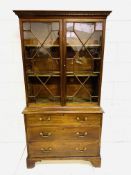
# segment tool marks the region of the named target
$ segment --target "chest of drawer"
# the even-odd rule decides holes
[[[57,127],[39,126],[34,126],[36,127],[31,127],[27,128],[27,133],[29,142],[30,141],[37,141],[54,140],[56,139],[61,140],[59,139],[68,140],[83,140],[92,141],[99,140],[100,136],[101,127],[100,126],[88,127]]]
[[[33,142],[29,144],[29,153],[30,157],[40,157],[49,156],[47,157],[64,156],[97,156],[99,152],[99,143],[97,142],[89,142],[83,141],[82,143],[78,141],[74,141],[70,140],[67,144],[66,140],[61,142],[62,141],[46,142]]]
[[[91,126],[100,126],[101,122],[101,118],[102,114],[58,114],[60,115],[54,114],[31,114],[29,115],[25,115],[26,123],[27,121],[27,126],[39,126],[43,125],[60,126],[64,125],[68,126],[72,125],[79,126],[83,125],[82,126],[86,125]]]

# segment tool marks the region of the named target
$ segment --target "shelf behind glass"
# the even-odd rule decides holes
[[[51,76],[56,77],[60,77],[60,72],[53,71],[55,72],[33,72],[35,73],[31,72],[27,72],[28,77],[37,77],[35,76],[42,77],[46,77]],[[88,77],[86,76],[94,77],[98,76],[100,72],[66,72],[66,76],[69,77],[75,76],[82,77]]]
[[[66,101],[67,99],[67,103],[74,103],[75,104],[80,103],[78,104],[82,103],[86,103],[89,102],[87,103],[91,102],[89,103],[93,102],[97,102],[98,100],[98,96],[91,96],[91,100],[89,99],[88,99],[84,98],[86,99],[82,98],[84,99],[81,98],[69,96],[67,96]]]
[[[70,76],[68,77],[72,76],[70,77],[75,76],[83,77],[92,76],[98,76],[100,72],[90,72],[82,71],[84,72],[80,71],[78,72],[66,72],[66,76]]]

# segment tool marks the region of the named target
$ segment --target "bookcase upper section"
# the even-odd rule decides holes
[[[24,76],[25,80],[26,94],[27,104],[32,103],[39,103],[53,105],[51,104],[66,105],[79,105],[93,103],[100,104],[101,88],[102,76],[103,58],[104,52],[105,30],[106,17],[110,14],[111,11],[28,11],[14,10],[15,14],[19,16],[20,22],[20,29],[22,49],[22,54],[24,69]]]

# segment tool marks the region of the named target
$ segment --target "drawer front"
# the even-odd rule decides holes
[[[51,142],[33,142],[29,144],[29,156],[32,157],[42,157],[46,156],[50,157],[57,156],[91,156],[97,156],[99,153],[99,142],[81,142],[69,140],[68,142],[65,140],[61,141],[55,142],[57,141]]]
[[[36,114],[34,115],[25,115],[26,120],[27,124],[27,126],[32,126],[49,125],[53,126],[58,125],[56,126],[65,125],[67,126],[72,125],[78,126],[82,125],[83,126],[88,124],[89,127],[89,125],[92,126],[99,126],[101,123],[101,118],[102,114],[65,114],[61,115],[49,114]]]
[[[95,141],[100,139],[100,133],[101,129],[100,126],[88,127],[55,127],[39,126],[40,127],[36,126],[38,127],[29,127],[27,130],[28,140],[31,141],[45,141],[58,139],[71,140],[82,140],[91,141]]]

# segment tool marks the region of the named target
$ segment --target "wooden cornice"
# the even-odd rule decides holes
[[[57,17],[55,16],[59,17],[57,16],[63,17],[76,16],[80,16],[84,17],[83,16],[99,18],[105,18],[112,12],[110,11],[58,11],[42,10],[44,11],[40,10],[13,10],[14,13],[20,18],[35,18],[50,17]]]

